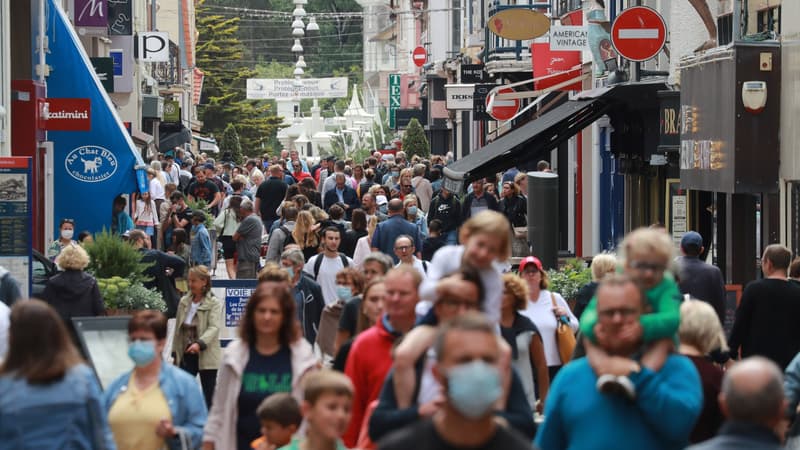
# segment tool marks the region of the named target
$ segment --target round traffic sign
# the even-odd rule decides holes
[[[644,61],[655,57],[665,45],[667,28],[663,17],[653,9],[643,6],[636,6],[624,10],[613,22],[611,30],[612,43],[614,47],[621,56],[632,61]]]
[[[425,48],[421,46],[417,46],[412,53],[412,57],[414,64],[418,67],[422,67],[425,63],[427,59],[427,52]]]
[[[495,96],[492,109],[489,113],[495,120],[509,120],[518,112],[520,104],[520,99],[514,99],[508,100],[504,99],[500,99]],[[512,88],[503,88],[497,92],[497,94],[504,93],[512,93],[516,91]],[[486,101],[487,109],[491,98],[491,97],[487,95]]]

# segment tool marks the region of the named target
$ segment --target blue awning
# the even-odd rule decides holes
[[[72,98],[89,99],[91,107],[89,131],[48,131],[48,139],[54,143],[54,220],[56,224],[63,218],[75,219],[76,233],[83,230],[96,231],[110,227],[113,199],[120,194],[129,194],[137,190],[136,167],[144,164],[140,154],[118,115],[114,106],[96,75],[92,65],[67,17],[58,1],[48,0],[47,34],[50,47],[45,59],[50,68],[50,75],[47,79],[47,98]],[[123,64],[133,64],[133,55],[125,54]],[[147,189],[146,178],[142,177],[143,190]]]

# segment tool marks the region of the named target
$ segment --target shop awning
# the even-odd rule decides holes
[[[445,187],[455,192],[460,192],[463,188],[464,184],[544,157],[546,153],[572,137],[607,113],[612,114],[614,110],[635,108],[639,103],[649,101],[651,92],[654,99],[656,91],[666,88],[663,82],[653,83],[646,82],[600,88],[581,93],[576,98],[560,105],[539,117],[509,132],[475,152],[450,164],[443,169]]]
[[[154,137],[151,135],[134,129],[131,135],[135,143],[139,145],[148,146],[154,142]]]
[[[210,152],[217,153],[219,152],[219,148],[215,139],[205,137],[197,135],[192,136],[198,143],[200,153],[201,152]]]
[[[159,133],[160,134],[158,147],[160,152],[165,152],[174,148],[183,146],[186,143],[191,143],[192,138],[192,134],[190,130],[182,125],[181,125],[180,129],[171,131],[167,128],[161,127]]]

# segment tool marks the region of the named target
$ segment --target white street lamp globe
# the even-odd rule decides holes
[[[303,28],[294,28],[292,32],[293,37],[303,37],[305,34]]]
[[[306,28],[306,30],[310,32],[315,31],[319,31],[320,29],[314,17],[310,17],[309,22]]]
[[[306,5],[308,2],[308,0],[294,0],[293,3],[293,4],[298,5]]]
[[[306,68],[307,66],[304,60],[304,56],[299,56],[295,66],[301,68]]]
[[[292,52],[298,53],[303,52],[303,48],[300,42],[300,39],[294,39],[294,44],[291,49]]]
[[[306,16],[306,12],[303,8],[302,5],[298,5],[298,7],[293,11],[292,15],[298,17],[302,17]]]
[[[296,67],[293,72],[294,75],[296,76],[300,76],[304,74],[304,70],[302,68],[298,67]]]
[[[303,21],[298,16],[293,22],[291,26],[293,27],[291,28],[305,28],[305,25]]]

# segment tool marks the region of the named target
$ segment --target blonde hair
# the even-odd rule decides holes
[[[635,230],[627,235],[622,242],[620,246],[621,250],[621,258],[627,265],[627,260],[632,253],[645,255],[654,254],[660,257],[667,266],[672,261],[674,254],[674,246],[670,236],[660,230],[642,227]]]
[[[680,307],[680,323],[678,333],[681,342],[692,346],[704,354],[707,354],[715,349],[721,349],[726,352],[728,348],[724,332],[717,313],[711,305],[705,301],[694,299],[690,299],[683,302]]]
[[[527,284],[521,277],[513,273],[505,273],[502,277],[504,288],[514,299],[514,310],[522,310],[526,309],[529,295],[529,292]]]
[[[329,216],[324,210],[316,206],[312,207],[311,207],[309,211],[313,217],[316,222],[322,222],[326,220],[328,220]]]
[[[90,258],[87,252],[79,245],[73,244],[69,244],[62,249],[55,261],[58,266],[66,270],[84,270],[88,265],[90,261]]]
[[[330,394],[352,398],[354,394],[354,389],[353,384],[349,377],[339,372],[329,369],[325,369],[313,372],[304,377],[303,384],[304,400],[313,406],[323,394]]]
[[[399,182],[402,183],[403,178],[407,177],[410,181],[413,177],[413,172],[411,168],[405,168],[400,171],[400,173],[398,179]]]
[[[201,279],[206,282],[203,292],[204,294],[209,292],[211,288],[211,275],[208,268],[204,265],[197,265],[190,268],[188,272],[188,278],[193,276]]]
[[[472,235],[484,233],[495,236],[500,240],[500,252],[498,259],[503,260],[507,260],[511,254],[510,224],[505,216],[498,212],[490,210],[485,210],[472,217],[463,224],[459,233],[459,241],[465,244]]]
[[[377,215],[373,215],[368,218],[367,229],[368,235],[370,242],[378,223],[378,220]]]
[[[597,255],[592,259],[591,266],[592,280],[596,282],[601,281],[606,274],[613,272],[616,268],[617,262],[616,255],[609,253],[602,253]]]
[[[403,206],[406,207],[409,203],[413,202],[418,204],[418,200],[416,196],[413,194],[409,194],[404,197],[403,202]]]
[[[319,242],[316,233],[312,232],[312,228],[316,222],[310,211],[300,211],[297,216],[292,234],[295,241],[301,249],[305,248],[318,246]]]

